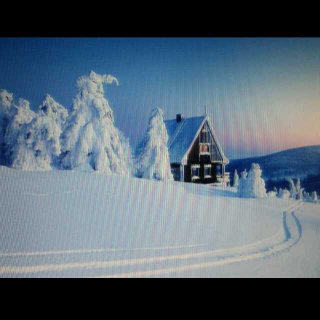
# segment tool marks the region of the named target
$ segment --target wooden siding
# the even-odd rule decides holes
[[[223,162],[222,156],[220,154],[216,143],[211,132],[206,122],[201,129],[200,133],[195,140],[193,145],[188,155],[188,164],[198,164],[202,163],[219,162]],[[202,131],[205,127],[208,130],[210,139],[211,148],[210,153],[210,157],[208,156],[200,156],[200,135]]]

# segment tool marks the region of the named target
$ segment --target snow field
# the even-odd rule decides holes
[[[194,272],[208,272],[220,266],[266,258],[290,249],[299,239],[299,229],[292,211],[300,205],[298,201],[273,198],[259,199],[240,199],[235,196],[235,188],[216,188],[176,182],[163,182],[77,171],[23,172],[1,167],[0,196],[1,205],[0,244],[0,277],[15,276],[63,276],[98,276],[177,276]]]

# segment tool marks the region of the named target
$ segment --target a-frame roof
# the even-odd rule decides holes
[[[219,152],[223,160],[223,164],[228,164],[229,160],[225,156],[221,146],[218,140],[209,118],[206,114],[205,116],[185,118],[182,119],[181,122],[177,122],[176,119],[169,120],[165,120],[164,122],[166,126],[169,138],[168,142],[168,146],[170,157],[170,163],[181,163],[186,164],[186,158],[195,140],[199,134],[202,127],[207,120],[208,124],[217,146]]]

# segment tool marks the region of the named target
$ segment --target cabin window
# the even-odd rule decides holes
[[[191,176],[193,180],[195,179],[199,179],[200,177],[200,165],[195,165],[191,166]]]
[[[222,176],[222,165],[217,165],[216,169],[217,171],[217,176],[220,177]]]
[[[200,154],[209,154],[210,152],[210,146],[209,144],[205,144],[201,143],[200,146]]]
[[[200,143],[209,143],[210,141],[209,137],[209,133],[207,129],[205,128],[201,131],[200,136]]]
[[[199,139],[200,149],[200,155],[206,154],[210,154],[210,138],[209,133],[207,128],[206,127],[201,131]]]
[[[205,165],[204,168],[204,174],[205,178],[210,178],[212,177],[211,170],[211,165]]]

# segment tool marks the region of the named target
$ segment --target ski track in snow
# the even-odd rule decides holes
[[[220,266],[252,260],[263,259],[287,251],[299,241],[302,233],[302,228],[299,221],[293,212],[305,204],[302,202],[298,202],[288,208],[282,213],[281,228],[279,232],[273,236],[252,244],[236,247],[211,251],[205,251],[198,253],[188,253],[168,256],[145,258],[125,259],[113,261],[100,261],[80,262],[64,264],[54,264],[30,266],[8,266],[0,267],[0,275],[19,274],[34,274],[46,272],[57,272],[75,269],[96,269],[137,265],[143,265],[160,262],[180,261],[186,265],[149,270],[149,271],[109,274],[101,277],[122,277],[126,278],[131,277],[136,277],[159,276],[174,273],[201,269]],[[117,251],[151,250],[189,248],[209,245],[190,245],[184,246],[150,248],[118,249],[101,249],[39,252],[21,253],[6,253],[0,254],[0,257],[28,256],[47,255],[61,255],[79,253],[91,253]],[[209,258],[211,261],[200,263],[193,263],[189,260],[197,258]],[[292,225],[290,228],[288,225],[289,218]]]
[[[157,250],[180,249],[189,248],[193,248],[198,247],[207,246],[207,244],[201,244],[197,245],[173,246],[158,247],[146,248],[136,248],[108,249],[87,249],[71,250],[51,251],[29,252],[6,253],[0,253],[0,258],[3,257],[23,257],[34,256],[57,255],[62,255],[79,254],[111,252],[132,251],[140,251]],[[1,272],[1,267],[0,269],[0,274]]]
[[[220,266],[252,260],[257,260],[264,259],[270,256],[284,252],[288,250],[298,242],[302,233],[302,228],[299,221],[294,214],[294,211],[303,206],[304,203],[299,202],[285,210],[282,214],[282,224],[280,232],[274,236],[249,245],[227,249],[224,249],[189,255],[190,258],[194,258],[202,256],[215,257],[216,260],[208,262],[192,264],[189,264],[185,266],[146,271],[131,273],[123,273],[111,275],[107,275],[99,278],[128,278],[137,277],[158,276],[167,274],[194,270]],[[291,209],[291,216],[294,222],[293,230],[290,231],[287,224],[287,212]],[[271,243],[275,240],[284,235],[284,240],[277,243]],[[184,259],[188,258],[186,254],[174,257],[177,259]]]

